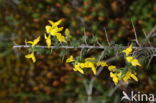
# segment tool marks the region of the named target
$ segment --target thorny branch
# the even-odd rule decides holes
[[[81,49],[81,53],[83,50],[84,49],[101,49],[104,51],[101,54],[101,55],[99,59],[99,60],[102,59],[101,57],[104,53],[105,49],[110,48],[115,48],[115,46],[111,46],[110,43],[110,41],[109,41],[107,33],[105,28],[104,27],[106,39],[108,43],[108,46],[105,46],[101,45],[98,41],[96,42],[100,45],[94,46],[96,45],[88,45],[87,43],[86,36],[86,34],[84,39],[85,43],[84,45],[76,46],[77,47],[73,46],[69,46],[69,45],[67,46],[63,45],[63,44],[59,46],[50,46],[50,48],[51,50],[57,48],[72,49]],[[92,95],[94,84],[94,82],[100,74],[102,72],[103,68],[104,67],[100,67],[98,70],[96,75],[92,77],[90,81],[88,82],[90,83],[84,82],[84,83],[87,95],[87,103],[91,103],[92,99]],[[137,34],[133,23],[132,21],[133,31],[134,29],[135,40],[138,45],[139,46],[133,46],[133,49],[146,49],[151,50],[151,49],[155,51],[156,51],[156,47],[152,47],[150,41],[148,40],[149,45],[150,43],[150,47],[142,47],[138,40]],[[14,49],[17,48],[29,48],[33,46],[29,45],[16,45],[16,43],[13,47]],[[117,55],[105,61],[108,62],[118,59],[120,56],[121,58],[121,55]],[[118,84],[109,95],[110,96],[114,95],[113,94],[119,86]],[[47,46],[41,46],[38,45],[34,47],[37,48],[41,48],[45,49],[49,47]],[[145,31],[143,31],[146,38],[147,39],[148,39],[152,32],[148,35],[146,35]],[[129,46],[121,46],[122,49],[124,49],[128,47]],[[150,63],[153,57],[153,55],[150,59],[150,62],[148,63]],[[85,31],[84,29],[84,33],[85,35]],[[155,26],[154,29],[155,31]]]
[[[102,49],[113,48],[116,46],[110,46],[112,47],[108,46],[99,46],[85,45],[81,45],[76,47],[72,46],[52,46],[49,48],[53,49],[58,48],[71,49]],[[32,46],[30,45],[14,45],[13,48],[29,48]],[[148,49],[156,49],[156,47],[141,47],[133,46],[133,49],[143,49],[141,48]],[[48,48],[48,46],[35,46],[33,47],[40,48]],[[122,49],[124,49],[128,47],[129,46],[122,46]]]

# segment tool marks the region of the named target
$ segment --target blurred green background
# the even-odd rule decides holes
[[[12,46],[16,44],[25,44],[25,40],[31,40],[39,35],[44,34],[45,30],[45,25],[47,25],[49,20],[55,21],[64,18],[63,26],[69,28],[73,36],[77,36],[81,37],[85,31],[88,36],[97,35],[101,41],[106,42],[104,33],[104,28],[106,28],[108,35],[110,41],[114,41],[111,43],[121,43],[124,45],[128,44],[135,38],[131,22],[132,20],[135,25],[139,40],[143,45],[148,46],[148,44],[144,40],[144,32],[148,34],[156,24],[156,0],[0,0],[0,103],[85,103],[86,95],[85,89],[83,85],[83,77],[79,76],[75,71],[74,73],[71,66],[64,63],[59,56],[58,52],[54,52],[51,54],[41,54],[37,56],[37,61],[34,65],[31,61],[24,58],[24,55],[28,53],[26,49],[13,49]],[[99,76],[95,83],[93,94],[93,103],[120,103],[121,94],[121,90],[117,89],[114,94],[110,98],[109,94],[115,87],[110,78],[108,80],[109,74]],[[156,58],[153,59],[148,69],[144,66],[139,72],[139,82],[128,85],[135,90],[141,91],[145,93],[156,93]],[[155,46],[156,41],[156,37],[152,37],[151,42]],[[45,42],[41,44],[46,45]]]

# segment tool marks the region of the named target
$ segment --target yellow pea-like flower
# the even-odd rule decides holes
[[[127,58],[126,56],[126,60],[129,62],[132,62],[134,58],[135,57],[129,56]]]
[[[131,77],[136,81],[138,81],[138,78],[133,74],[131,74]]]
[[[135,66],[141,66],[141,65],[137,59],[133,59],[131,62],[132,65]]]
[[[114,71],[112,70],[116,69],[116,66],[110,65],[112,66],[108,66],[109,71]]]
[[[114,76],[113,81],[115,84],[116,85],[119,81],[119,80],[116,76],[115,78]]]
[[[66,42],[66,40],[64,36],[59,33],[59,34],[56,35],[57,38],[59,42]]]
[[[80,67],[80,63],[79,63],[75,65],[73,69],[74,71],[78,71],[82,74],[84,74],[84,72],[82,68]]]
[[[33,52],[30,54],[25,55],[25,58],[32,59],[32,60],[35,64],[36,60],[34,53]]]
[[[77,64],[81,67],[79,68],[85,68],[85,66],[86,68],[85,63],[79,63]]]
[[[40,36],[37,37],[37,38],[32,41],[30,41],[26,42],[32,44],[32,46],[33,46],[37,45],[40,40]]]
[[[100,61],[95,64],[98,66],[106,67],[105,66],[107,67],[108,66],[106,62],[104,61]]]
[[[68,28],[67,29],[66,27],[65,32],[66,37],[70,39],[71,38],[73,37],[70,35],[70,32]]]
[[[122,79],[124,80],[127,85],[129,81],[128,82],[129,78],[130,77],[126,76]]]
[[[81,68],[77,68],[73,70],[78,71],[82,74],[84,74],[84,72]]]
[[[44,28],[46,28],[46,32],[53,36],[59,35],[57,34],[63,30],[63,27],[59,27],[58,29],[58,27],[52,28],[52,27],[48,25]]]
[[[59,20],[55,22],[54,22],[50,20],[49,19],[49,24],[50,22],[51,26],[47,25],[45,28],[47,33],[51,35],[51,36],[55,36],[59,42],[66,42],[66,40],[64,36],[60,33],[63,29],[63,27],[58,27],[61,23],[63,19],[61,19]],[[66,30],[66,34],[69,34],[69,32],[70,31]]]
[[[45,28],[47,33],[51,33],[53,29],[52,28],[51,26],[47,25]]]
[[[53,26],[51,27],[56,27],[61,24],[61,22],[64,20],[62,19],[59,20],[55,22],[54,22],[50,20],[48,22]]]
[[[92,71],[95,76],[96,74],[96,68],[93,62],[87,61],[84,63],[86,68],[91,68]]]
[[[129,55],[132,51],[132,43],[128,48],[122,51],[123,52],[127,54],[125,55]]]
[[[90,67],[94,64],[92,62],[88,61],[87,61],[83,64],[85,64],[85,67]]]
[[[126,60],[134,66],[141,66],[141,65],[137,59],[133,59],[135,58],[131,56],[127,56],[129,57],[126,57]]]
[[[128,71],[125,75],[123,79],[128,85],[129,80],[131,77],[131,73]]]
[[[138,79],[135,75],[137,74],[135,73],[130,72],[132,71],[128,71],[123,79],[127,84],[128,84],[128,83],[131,78],[135,80],[136,81],[138,81]]]
[[[110,76],[112,79],[115,85],[119,82],[119,77],[118,79],[117,75],[112,72],[110,72]]]
[[[69,63],[74,61],[74,57],[73,56],[69,56],[71,57],[67,58],[66,63]]]
[[[54,27],[56,28],[52,28],[51,32],[50,30],[51,35],[57,36],[55,35],[63,30],[63,27]]]
[[[45,37],[46,43],[49,49],[51,46],[51,35],[48,35],[48,38],[45,33],[44,36]]]

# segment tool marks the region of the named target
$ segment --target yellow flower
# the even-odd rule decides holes
[[[136,74],[134,74],[130,71],[128,71],[123,79],[128,85],[129,78],[130,80],[131,78],[135,80],[136,81],[138,81],[138,78],[134,75]]]
[[[65,37],[60,33],[59,32],[63,30],[63,27],[58,28],[58,27],[53,28],[50,26],[46,26],[46,32],[53,36],[57,36],[55,37],[57,38],[59,42],[66,42]]]
[[[82,68],[80,66],[81,63],[79,63],[75,65],[73,69],[74,71],[78,71],[82,74],[84,74],[84,72]]]
[[[84,67],[87,68],[91,68],[93,72],[94,75],[96,75],[96,69],[94,63],[89,61],[87,61],[84,63]]]
[[[129,57],[126,57],[126,60],[129,62],[133,62],[131,61],[135,58],[131,56],[127,56]]]
[[[56,36],[59,42],[66,42],[66,40],[64,36],[59,33],[56,35]]]
[[[52,31],[53,30],[51,26],[47,25],[45,28],[47,33],[49,33],[49,35]]]
[[[129,70],[125,75],[123,79],[128,85],[128,82],[131,77]]]
[[[53,26],[51,27],[56,27],[61,24],[61,22],[64,20],[62,19],[59,20],[55,22],[54,22],[50,20],[48,22]]]
[[[110,76],[112,79],[115,85],[119,82],[119,77],[118,79],[117,75],[112,72],[110,72]]]
[[[82,74],[84,74],[84,71],[80,68],[75,69],[78,71]]]
[[[70,32],[68,28],[67,29],[66,27],[65,32],[66,37],[70,39],[71,38],[73,37],[70,35]]]
[[[32,41],[30,41],[26,42],[32,44],[32,46],[33,46],[37,45],[40,40],[40,36],[37,37],[37,38]]]
[[[74,60],[73,56],[70,56],[66,61],[66,63],[73,62]]]
[[[49,20],[49,22],[51,25],[52,26],[47,25],[45,28],[47,33],[48,33],[53,36],[57,36],[56,37],[59,42],[66,42],[66,40],[64,36],[60,33],[63,29],[63,27],[58,27],[62,21],[62,19],[59,20],[55,22]],[[68,32],[67,30],[66,32]]]
[[[99,63],[98,61],[96,65],[98,66],[102,66],[103,67],[108,66],[106,62],[104,61],[99,61]]]
[[[47,38],[46,34],[44,35],[46,42],[46,43],[48,47],[49,49],[51,45],[51,36],[50,34]]]
[[[96,59],[93,57],[88,57],[90,58],[86,58],[85,61],[94,61]]]
[[[133,59],[135,58],[131,56],[127,56],[129,57],[126,57],[126,60],[134,66],[141,66],[141,65],[137,59]]]
[[[122,51],[123,52],[127,54],[125,55],[129,55],[132,51],[132,43],[128,48]]]
[[[137,59],[133,59],[131,62],[132,65],[135,66],[141,66],[141,65]]]
[[[138,81],[138,78],[133,74],[131,74],[131,77],[136,81]]]
[[[127,85],[128,83],[129,77],[127,76],[126,76],[122,79],[124,80]]]
[[[116,66],[111,65],[111,66],[108,67],[109,71],[114,71],[112,70],[116,69]]]
[[[33,52],[30,54],[25,55],[25,58],[31,58],[33,62],[36,62],[36,59]]]
[[[64,27],[57,28],[59,27],[52,28],[52,27],[48,25],[44,28],[46,28],[46,32],[53,36],[55,36],[64,29],[62,28]]]

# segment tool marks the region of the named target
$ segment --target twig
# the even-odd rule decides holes
[[[85,27],[84,29],[84,41],[86,45],[88,45],[87,40],[86,32],[85,31]]]
[[[80,52],[80,59],[82,59],[82,58],[83,54],[82,56],[83,50],[85,48],[82,48]]]
[[[150,41],[149,38],[148,38],[146,33],[144,29],[143,28],[143,32],[145,36],[145,37],[147,40],[150,46],[152,46]]]
[[[152,35],[153,33],[156,29],[156,24],[147,36],[149,38],[154,36],[156,35]]]
[[[152,57],[151,55],[147,65],[147,68],[149,68],[149,66],[154,56],[152,54]]]
[[[133,28],[135,37],[136,40],[135,40],[139,47],[141,47],[140,43],[139,43],[136,31],[133,21],[131,21],[132,23]]]
[[[110,44],[107,33],[106,28],[104,28],[106,39],[109,46],[110,46]]]

